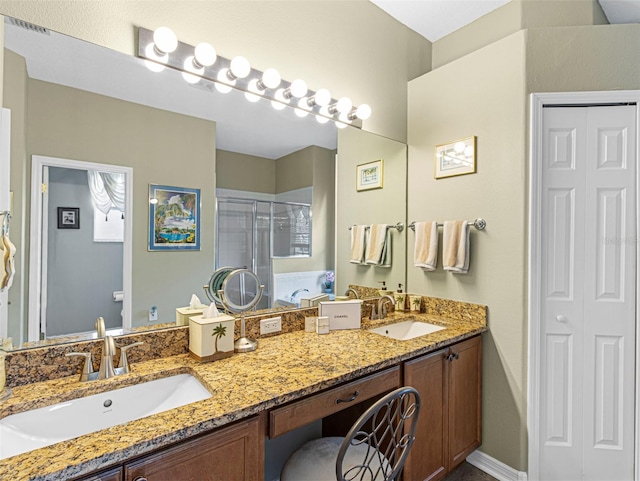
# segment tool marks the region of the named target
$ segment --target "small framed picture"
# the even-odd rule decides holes
[[[367,163],[357,165],[357,183],[356,187],[357,191],[362,191],[383,188],[383,160],[382,159]]]
[[[437,179],[473,173],[476,173],[476,136],[472,136],[435,147],[435,173],[434,177]]]
[[[79,229],[80,227],[79,208],[69,207],[57,207],[58,217],[58,229]]]

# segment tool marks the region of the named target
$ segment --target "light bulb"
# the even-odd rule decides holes
[[[357,108],[355,113],[358,118],[363,120],[367,120],[371,116],[372,110],[370,106],[366,104],[362,104],[357,107]]]
[[[167,62],[168,58],[168,53],[161,54],[157,52],[153,43],[149,43],[145,48],[145,55],[148,59],[144,61],[146,67],[150,70],[154,72],[161,72],[165,67],[163,64]]]
[[[185,59],[184,64],[184,70],[186,71],[181,73],[185,81],[189,83],[194,84],[200,81],[202,79],[197,75],[202,75],[204,72],[204,67],[196,67],[193,56],[190,56]]]
[[[291,84],[289,88],[291,95],[297,98],[300,98],[305,96],[308,90],[307,85],[305,81],[301,79],[295,79]]]
[[[154,31],[153,36],[155,47],[159,52],[165,53],[169,53],[173,52],[177,48],[178,42],[177,38],[175,34],[172,30],[167,27],[160,27]]]
[[[342,113],[338,116],[338,120],[346,124],[351,124],[352,122],[350,118],[348,113]]]
[[[290,101],[284,95],[284,90],[286,90],[281,88],[276,91],[274,98],[278,101],[271,101],[272,107],[277,110],[283,110],[286,106],[286,104]]]
[[[230,71],[233,77],[238,78],[244,78],[248,76],[251,70],[250,64],[247,59],[241,56],[236,56],[231,60],[230,65]]]
[[[244,94],[246,99],[251,102],[256,102],[260,100],[261,96],[259,95],[261,92],[258,86],[258,79],[252,79],[249,83],[247,87],[249,91]]]
[[[202,42],[195,46],[194,53],[195,59],[198,64],[204,67],[210,66],[214,64],[217,58],[217,54],[215,48],[207,42]]]
[[[227,93],[231,91],[234,84],[235,86],[235,80],[231,81],[228,77],[228,69],[224,68],[218,72],[217,77],[218,82],[215,83],[215,88],[221,93]]]
[[[316,120],[321,124],[326,124],[330,119],[331,115],[329,112],[328,106],[323,106],[319,111],[320,115],[316,116]]]
[[[313,98],[314,98],[315,105],[316,104],[322,107],[322,106],[326,106],[330,103],[331,99],[331,94],[329,90],[324,88],[322,88],[317,91],[316,92]]]
[[[336,109],[339,113],[344,114],[348,114],[352,108],[353,105],[351,100],[347,97],[342,97],[337,101],[336,105]]]
[[[454,151],[458,154],[464,152],[465,146],[466,145],[462,142],[456,142],[454,145]]]
[[[261,79],[261,82],[265,88],[275,89],[280,85],[281,81],[281,77],[279,73],[276,69],[272,68],[267,68],[264,72]]]
[[[297,108],[294,109],[294,111],[297,116],[302,118],[307,116],[309,112],[309,107],[307,103],[308,98],[304,97],[300,99],[299,100],[297,104]]]

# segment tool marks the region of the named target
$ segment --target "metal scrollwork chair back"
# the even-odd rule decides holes
[[[415,433],[421,402],[418,392],[413,387],[402,387],[388,394],[371,406],[350,429],[339,449],[336,464],[336,476],[338,481],[390,481],[398,479],[415,438]],[[345,463],[345,456],[349,456],[349,462]]]

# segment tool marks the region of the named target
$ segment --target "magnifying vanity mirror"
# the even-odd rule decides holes
[[[176,307],[187,306],[192,293],[202,293],[202,285],[216,269],[215,260],[219,250],[229,248],[255,251],[264,257],[224,264],[246,267],[258,275],[260,285],[266,285],[262,303],[269,307],[275,298],[273,280],[276,273],[337,270],[334,247],[336,219],[335,201],[336,153],[340,133],[331,123],[321,125],[311,116],[299,119],[290,108],[276,112],[266,100],[250,104],[239,90],[220,95],[210,83],[187,84],[176,71],[150,72],[142,60],[48,30],[5,17],[4,106],[12,111],[11,189],[13,196],[12,239],[18,248],[16,260],[20,268],[8,297],[9,304],[0,305],[0,337],[11,337],[15,348],[36,346],[39,338],[50,336],[48,332],[28,332],[29,317],[37,325],[39,320],[29,307],[34,300],[29,247],[33,242],[31,188],[31,158],[36,156],[131,168],[131,220],[131,227],[125,226],[124,251],[130,250],[130,282],[126,281],[126,266],[119,285],[86,292],[70,286],[57,286],[68,294],[69,313],[84,305],[79,325],[58,334],[75,336],[46,340],[47,344],[95,337],[95,319],[105,314],[95,299],[99,297],[114,303],[122,321],[111,326],[132,329],[171,327]],[[275,257],[273,247],[261,241],[272,237],[259,229],[264,216],[251,206],[257,230],[238,229],[225,241],[219,241],[216,202],[240,198],[244,201],[310,205],[309,219],[313,222],[310,255],[297,258]],[[148,189],[150,183],[201,189],[201,249],[196,252],[150,252],[146,244],[149,212]],[[87,261],[73,268],[89,270],[95,278],[107,275],[95,262]],[[80,209],[80,229],[92,226],[93,213]],[[236,306],[243,305],[243,300],[234,298],[232,283],[228,284],[230,300]],[[366,138],[358,140],[352,133],[351,142],[368,142]],[[244,216],[236,221],[239,226],[248,221]],[[74,202],[59,207],[78,207]],[[404,191],[393,194],[404,199]],[[360,132],[351,126],[344,131]],[[111,262],[122,266],[122,260]]]

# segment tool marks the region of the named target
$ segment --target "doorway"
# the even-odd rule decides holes
[[[637,477],[638,455],[636,451],[638,427],[637,310],[638,142],[638,92],[587,93],[574,94],[533,94],[531,104],[531,147],[529,297],[529,478],[561,481],[590,479],[628,480]]]
[[[97,317],[103,316],[109,328],[131,328],[132,225],[132,168],[41,156],[32,156],[30,257],[29,268],[29,296],[28,341],[36,341],[44,337],[74,334],[92,331]],[[100,229],[96,219],[109,223],[107,219],[123,224],[124,231]],[[122,267],[109,277],[101,265],[116,261]],[[70,305],[79,315],[71,325],[68,314]],[[115,258],[106,255],[113,250],[113,243],[118,252]],[[118,185],[110,185],[117,176],[123,182]],[[104,209],[107,213],[100,215],[96,210]],[[59,310],[54,307],[62,302]],[[84,281],[77,282],[85,274]]]

